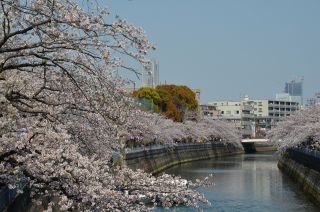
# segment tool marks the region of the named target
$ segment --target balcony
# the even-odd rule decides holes
[[[252,111],[253,109],[253,107],[249,105],[242,105],[241,107],[242,111]]]
[[[241,118],[246,118],[251,119],[255,116],[252,114],[246,114],[242,113],[241,116]]]

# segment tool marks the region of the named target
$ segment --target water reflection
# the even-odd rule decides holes
[[[215,186],[212,188],[200,188],[199,191],[203,192],[212,204],[212,207],[205,207],[204,211],[295,211],[320,211],[320,209],[305,196],[293,182],[279,171],[277,167],[277,160],[273,153],[266,153],[262,154],[252,154],[240,155],[211,160],[199,161],[180,165],[167,170],[166,173],[178,175],[191,180],[203,177],[214,172]],[[172,209],[175,211],[192,211],[194,210],[183,207]]]

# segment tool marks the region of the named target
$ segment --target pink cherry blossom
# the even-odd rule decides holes
[[[319,149],[320,147],[320,141],[319,137],[320,127],[320,106],[314,106],[302,110],[287,118],[278,124],[276,128],[272,129],[269,136],[271,140],[278,146],[280,153],[284,153],[286,149],[293,147],[303,147]]]

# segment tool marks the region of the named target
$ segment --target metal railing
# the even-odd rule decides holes
[[[151,145],[141,146],[130,148],[126,148],[126,152],[127,154],[141,152],[145,151],[149,151],[163,149],[168,149],[172,148],[181,149],[186,149],[190,148],[191,149],[197,147],[201,148],[205,148],[209,146],[215,146],[217,147],[228,146],[228,144],[226,144],[221,141],[209,141],[205,142],[201,142],[183,143],[177,143],[173,145],[152,144]]]
[[[286,151],[289,153],[289,158],[290,158],[299,163],[311,169],[313,169],[319,172],[320,172],[320,151],[310,149],[306,148],[291,148]]]

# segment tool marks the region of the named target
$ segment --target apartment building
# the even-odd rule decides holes
[[[217,119],[226,120],[235,124],[235,126],[240,129],[244,138],[251,137],[253,133],[254,126],[252,122],[253,116],[252,111],[253,109],[251,105],[252,104],[247,101],[212,101],[214,102],[209,102],[207,106],[202,106],[202,108],[209,109],[210,109],[210,106],[215,109],[214,113],[211,108],[208,113],[208,110],[203,110],[203,114],[204,118],[213,119]]]
[[[246,97],[240,101],[215,101],[209,102],[206,107],[207,109],[211,106],[217,111],[213,112],[208,112],[208,110],[203,110],[203,117],[211,119],[222,119],[230,121],[235,123],[236,127],[240,128],[244,138],[251,137],[264,137],[267,131],[274,127],[278,121],[285,117],[289,116],[296,111],[300,109],[299,102],[290,101],[268,100],[269,99],[261,100],[251,100],[247,97]]]
[[[251,100],[253,103],[253,111],[254,117],[269,117],[278,120],[282,117],[290,116],[291,114],[300,109],[299,103],[294,101],[289,101],[269,100]]]

